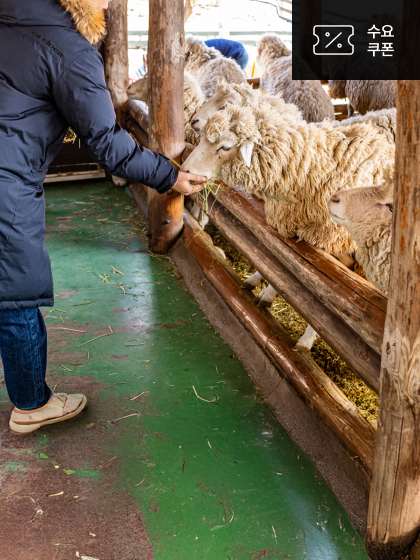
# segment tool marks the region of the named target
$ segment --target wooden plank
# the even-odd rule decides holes
[[[385,294],[342,265],[333,257],[325,252],[293,239],[285,239],[275,230],[266,224],[263,202],[245,193],[238,187],[228,187],[222,184],[216,199],[222,204],[250,230],[279,260],[309,290],[331,311],[336,314],[376,352],[381,353],[387,298]]]
[[[111,96],[116,113],[117,121],[121,126],[125,126],[125,117],[124,106],[128,99],[126,92],[129,82],[128,47],[127,24],[127,0],[113,0],[106,12],[106,16],[107,34],[105,40],[103,53],[106,84]]]
[[[126,120],[125,126],[126,130],[132,134],[137,142],[142,146],[149,148],[149,136],[137,122],[129,115]]]
[[[361,463],[367,475],[371,474],[375,432],[374,428],[360,415],[357,409],[344,395],[308,355],[292,352],[293,342],[281,326],[268,311],[257,307],[251,295],[240,287],[240,280],[208,240],[198,224],[186,211],[183,216],[185,225],[183,240],[202,269],[204,274],[226,302],[238,319],[277,366],[281,374],[298,393],[308,406],[314,409],[328,427],[338,436],[354,458]]]
[[[149,91],[149,131],[150,149],[158,152],[174,160],[181,157],[184,147],[184,113],[183,90],[184,64],[184,0],[149,0],[149,13],[148,83]],[[151,251],[160,254],[166,254],[182,231],[183,196],[173,190],[162,196],[152,189],[148,190],[149,218],[149,247]]]
[[[149,127],[149,111],[148,106],[145,102],[137,100],[129,99],[126,104],[125,109],[129,114],[146,133],[148,133]]]
[[[259,89],[260,85],[260,78],[248,78],[246,82],[252,86],[252,89]]]
[[[420,158],[420,80],[399,80],[397,90],[396,170],[395,176],[394,217],[388,312],[386,319],[382,358],[377,446],[375,458],[375,469],[371,492],[368,518],[367,547],[370,556],[376,560],[399,560],[404,557],[420,531],[420,252],[420,185],[419,180]],[[412,2],[407,2],[405,9],[414,8]],[[420,10],[417,2],[416,12],[420,16]],[[415,33],[413,26],[407,33]]]
[[[367,384],[371,388],[378,392],[379,382],[380,356],[376,353],[338,317],[324,306],[308,289],[304,287],[294,275],[237,219],[224,207],[210,195],[207,201],[210,219],[221,232],[251,263],[299,314],[303,316],[320,335],[349,365]],[[202,198],[194,194],[193,198],[203,207]]]

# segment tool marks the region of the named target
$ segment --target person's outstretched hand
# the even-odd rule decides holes
[[[189,195],[196,192],[200,191],[205,187],[202,183],[206,181],[206,177],[192,174],[184,172],[179,172],[178,178],[176,183],[172,188],[178,192],[185,195]],[[196,183],[191,185],[191,182]]]

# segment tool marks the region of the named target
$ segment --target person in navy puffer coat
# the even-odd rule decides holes
[[[186,195],[202,188],[191,185],[190,181],[202,182],[204,178],[177,172],[167,158],[136,145],[129,135],[116,124],[113,106],[105,84],[102,58],[93,45],[101,39],[105,31],[104,9],[109,0],[0,0],[0,349],[8,395],[15,406],[10,421],[11,430],[17,433],[28,433],[44,425],[67,419],[79,413],[87,403],[84,395],[54,395],[45,383],[46,355],[46,331],[39,306],[53,306],[53,284],[50,263],[44,242],[45,226],[45,205],[43,183],[49,165],[57,154],[70,125],[81,139],[95,162],[112,175],[145,184],[163,194],[172,188]]]

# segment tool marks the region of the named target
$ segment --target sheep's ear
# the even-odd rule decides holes
[[[249,141],[241,145],[240,152],[241,154],[244,162],[247,167],[250,167],[251,163],[251,160],[254,147],[254,143],[255,142]]]

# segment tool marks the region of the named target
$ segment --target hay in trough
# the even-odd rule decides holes
[[[378,408],[378,395],[368,387],[328,345],[325,341],[319,338],[312,347],[311,355],[314,360],[325,372],[328,376],[342,391],[350,401],[354,403],[365,418],[374,424],[376,423]],[[270,310],[273,315],[282,325],[296,343],[305,330],[307,323],[281,296],[277,296]],[[233,247],[213,225],[209,223],[206,230],[212,238],[215,246],[223,249],[230,265],[242,279],[246,279],[256,271],[246,258]],[[265,283],[252,291],[256,296],[267,284]]]

